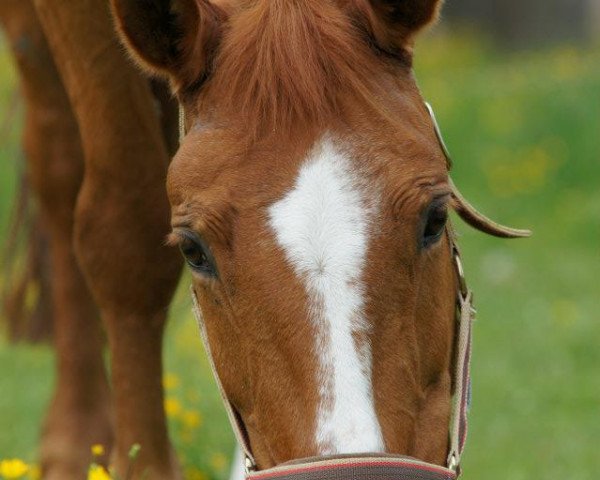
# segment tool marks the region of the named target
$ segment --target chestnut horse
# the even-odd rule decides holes
[[[223,388],[240,419],[258,468],[267,468],[295,458],[366,452],[406,454],[441,466],[446,462],[451,401],[457,282],[446,215],[453,206],[474,225],[498,235],[504,232],[484,223],[453,190],[444,153],[418,89],[411,68],[415,35],[438,16],[439,0],[111,0],[112,13],[129,54],[149,74],[167,80],[182,108],[184,137],[170,166],[169,143],[173,123],[168,101],[158,105],[151,86],[121,52],[106,0],[34,0],[35,9],[22,18],[41,25],[55,65],[49,81],[58,91],[49,101],[57,115],[42,119],[58,132],[34,141],[39,148],[67,149],[55,161],[70,159],[68,189],[41,199],[50,210],[57,196],[64,195],[65,221],[53,242],[68,259],[68,271],[57,272],[58,389],[42,440],[44,479],[80,479],[92,439],[110,443],[114,432],[113,462],[121,476],[127,467],[127,451],[135,441],[143,446],[136,474],[150,480],[180,478],[177,463],[170,451],[162,406],[161,343],[166,312],[180,273],[181,259],[165,242],[180,249],[192,273],[194,291],[203,312],[207,334]],[[110,407],[107,383],[101,360],[101,337],[94,319],[96,305],[107,332],[112,364],[114,411]],[[39,188],[67,177],[42,174]],[[35,74],[22,79],[38,95]]]

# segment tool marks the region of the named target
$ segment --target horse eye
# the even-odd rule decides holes
[[[180,242],[179,248],[187,263],[194,271],[211,276],[216,276],[216,269],[213,261],[208,249],[202,240],[196,236],[191,234],[185,234],[185,235]]]
[[[443,235],[448,217],[447,208],[445,204],[440,204],[436,205],[433,205],[428,209],[426,223],[423,231],[422,242],[422,247],[425,248],[429,247],[436,243]]]

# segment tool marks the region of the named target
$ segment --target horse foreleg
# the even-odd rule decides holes
[[[97,311],[85,284],[74,255],[72,244],[74,208],[83,173],[83,158],[77,125],[67,96],[51,56],[32,4],[28,1],[16,0],[3,3],[0,15],[18,67],[26,109],[23,143],[30,183],[39,206],[39,212],[50,241],[51,283],[54,314],[57,378],[55,393],[48,411],[41,441],[41,460],[44,479],[74,480],[83,478],[90,460],[90,446],[94,443],[101,443],[109,447],[112,438],[109,390],[102,357],[103,339]]]
[[[85,176],[77,204],[75,242],[77,255],[98,306],[108,333],[115,401],[115,444],[113,460],[119,475],[124,478],[129,464],[127,453],[134,443],[141,444],[141,452],[135,466],[134,477],[152,480],[178,478],[178,469],[169,445],[163,406],[161,359],[161,343],[167,310],[181,270],[181,261],[177,252],[165,246],[165,237],[169,230],[170,215],[165,186],[169,158],[161,127],[160,114],[148,83],[130,63],[115,36],[107,1],[103,0],[36,0],[35,4],[78,119],[85,159]]]

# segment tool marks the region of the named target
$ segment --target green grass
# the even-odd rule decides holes
[[[6,48],[0,36],[0,231],[3,239],[6,231],[10,208],[16,185],[15,178],[22,164],[18,138],[19,138],[21,120],[20,99],[17,94],[16,75]]]
[[[591,479],[600,468],[600,289],[596,276],[600,265],[600,51],[581,51],[568,47],[539,53],[498,54],[473,37],[429,38],[417,51],[416,71],[425,97],[433,103],[455,163],[453,177],[465,195],[488,215],[510,225],[534,229],[533,239],[512,242],[489,238],[458,223],[469,282],[475,290],[479,314],[476,326],[473,366],[474,386],[470,436],[464,463],[465,479]],[[234,443],[213,383],[184,291],[175,303],[167,337],[165,358],[172,409],[179,412],[171,418],[171,431],[184,463],[217,478],[224,478],[227,469],[225,459]],[[51,352],[45,347],[0,345],[0,458],[14,456],[34,461],[38,427],[53,381]],[[9,200],[14,187],[16,131],[13,127],[8,139],[0,138],[0,228],[4,231]],[[0,125],[14,81],[3,52],[0,56]],[[190,428],[198,420],[181,412],[201,412],[201,426]]]

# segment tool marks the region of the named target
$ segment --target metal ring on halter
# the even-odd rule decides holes
[[[251,472],[256,470],[256,466],[252,460],[246,455],[244,457],[244,469],[247,476],[250,472]]]
[[[459,467],[459,463],[458,462],[455,454],[452,454],[449,459],[448,462],[448,468],[454,472],[458,472]]]

